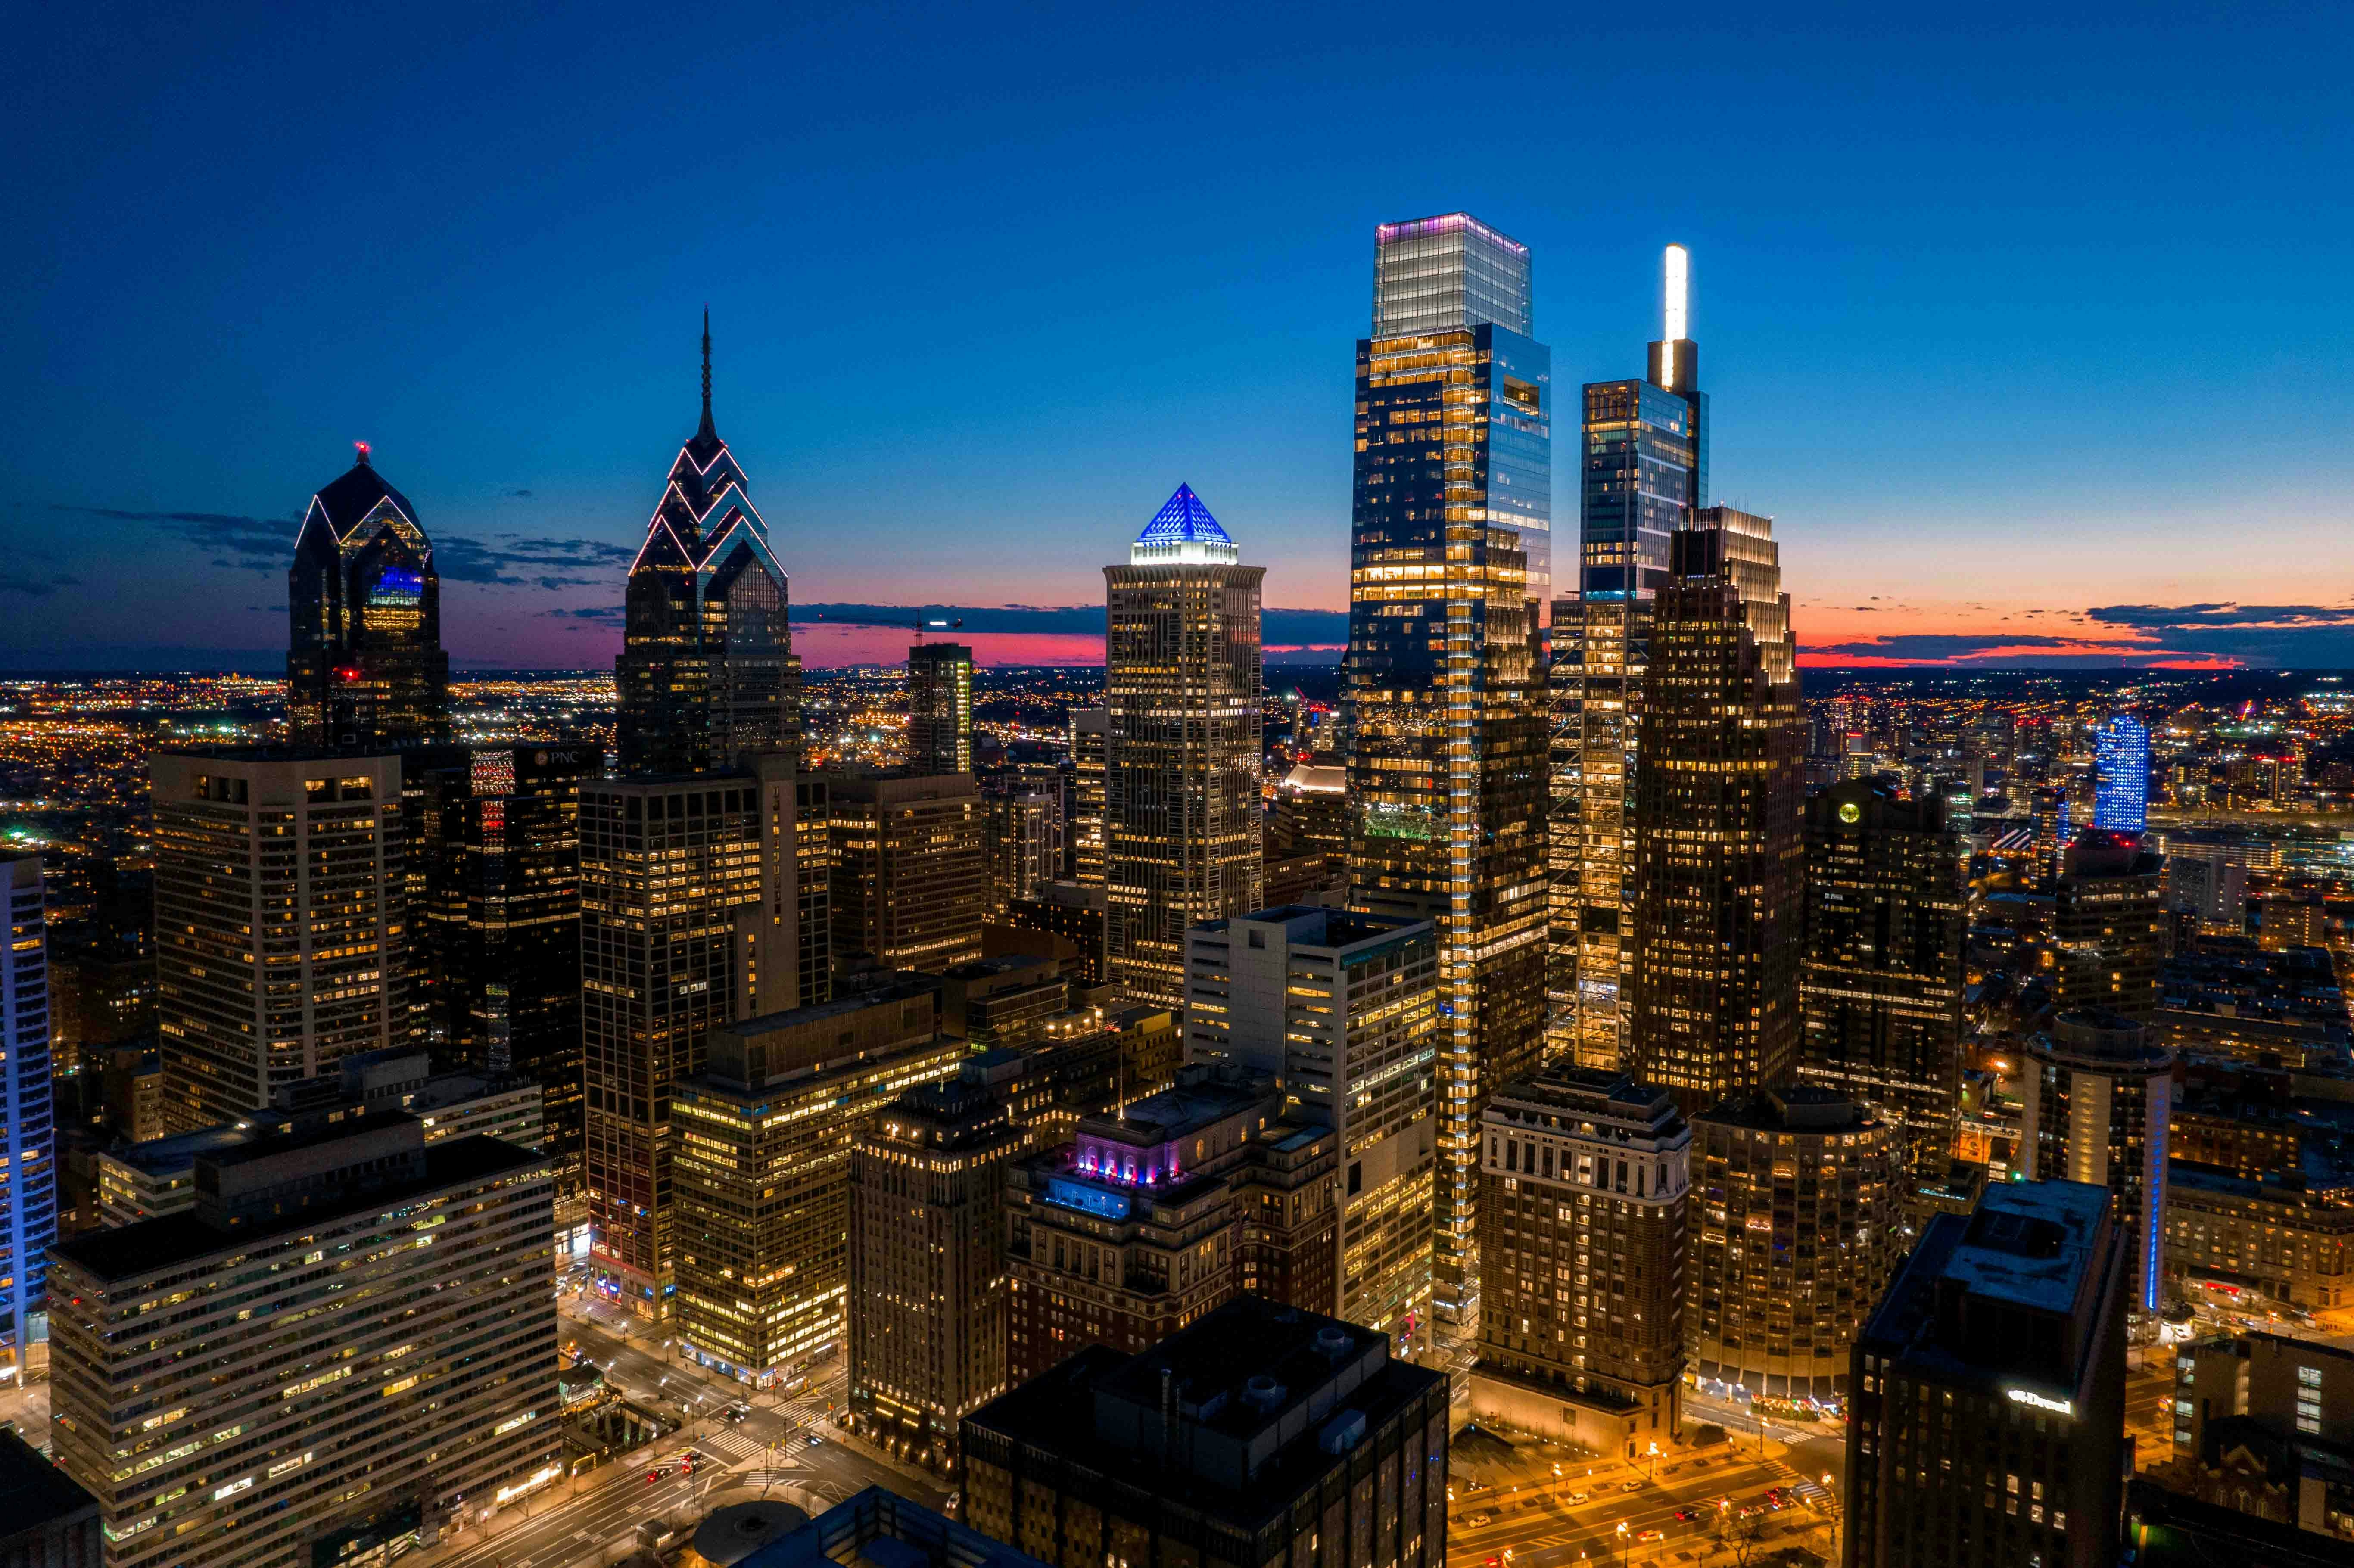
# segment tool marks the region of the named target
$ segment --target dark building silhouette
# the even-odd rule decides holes
[[[2077,1182],[2052,1181],[1995,1185],[1975,1213],[1934,1215],[1854,1345],[1848,1426],[1846,1568],[2105,1568],[2117,1561],[2128,1266],[2105,1190]]]
[[[623,649],[615,664],[619,701],[618,749],[622,772],[684,772],[729,766],[741,755],[794,749],[799,740],[799,664],[790,643],[787,577],[770,550],[767,526],[749,501],[746,477],[713,423],[707,313],[704,335],[703,406],[700,426],[677,457],[627,582]]]
[[[290,742],[295,746],[381,747],[445,739],[449,728],[448,656],[440,645],[438,578],[432,547],[408,500],[373,468],[367,445],[361,443],[355,466],[314,494],[302,520],[288,579],[291,634],[286,706]]]
[[[974,665],[971,647],[949,642],[917,643],[908,651],[907,688],[910,713],[907,746],[907,766],[924,775],[973,771],[972,720]]]
[[[1671,537],[1670,570],[1656,594],[1635,791],[1635,960],[1629,1074],[1670,1088],[1689,1111],[1737,1092],[1780,1084],[1791,1069],[1798,1043],[1798,971],[1803,942],[1803,842],[1800,831],[1805,744],[1787,594],[1783,591],[1769,518],[1712,506]]]
[[[1943,1172],[1950,1153],[1957,1094],[1967,889],[1960,840],[1946,829],[1944,801],[1932,794],[1904,801],[1883,781],[1859,779],[1823,789],[1806,801],[1806,947],[1800,979],[1803,1033],[1797,1067],[1801,1076],[1878,1106],[1905,1139],[1910,1168],[1924,1174]]]

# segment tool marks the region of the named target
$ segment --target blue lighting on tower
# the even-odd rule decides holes
[[[2151,753],[2149,733],[2143,724],[2129,715],[2118,714],[2097,734],[2095,744],[2096,784],[2094,826],[2100,830],[2138,833],[2146,829]]]
[[[1182,483],[1138,536],[1137,543],[1149,545],[1196,542],[1232,544],[1232,540],[1188,485]]]

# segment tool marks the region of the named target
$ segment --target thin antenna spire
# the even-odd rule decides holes
[[[698,439],[707,441],[716,441],[712,408],[711,342],[708,304],[704,309],[702,344],[702,411]]]

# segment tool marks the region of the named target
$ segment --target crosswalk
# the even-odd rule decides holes
[[[716,1431],[697,1438],[694,1446],[716,1453],[730,1461],[739,1462],[764,1454],[768,1446],[751,1438],[736,1429],[722,1426]]]

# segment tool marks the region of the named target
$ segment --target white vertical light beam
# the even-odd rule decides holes
[[[1682,341],[1689,336],[1688,250],[1679,243],[1666,247],[1664,257],[1664,340],[1670,343]]]

